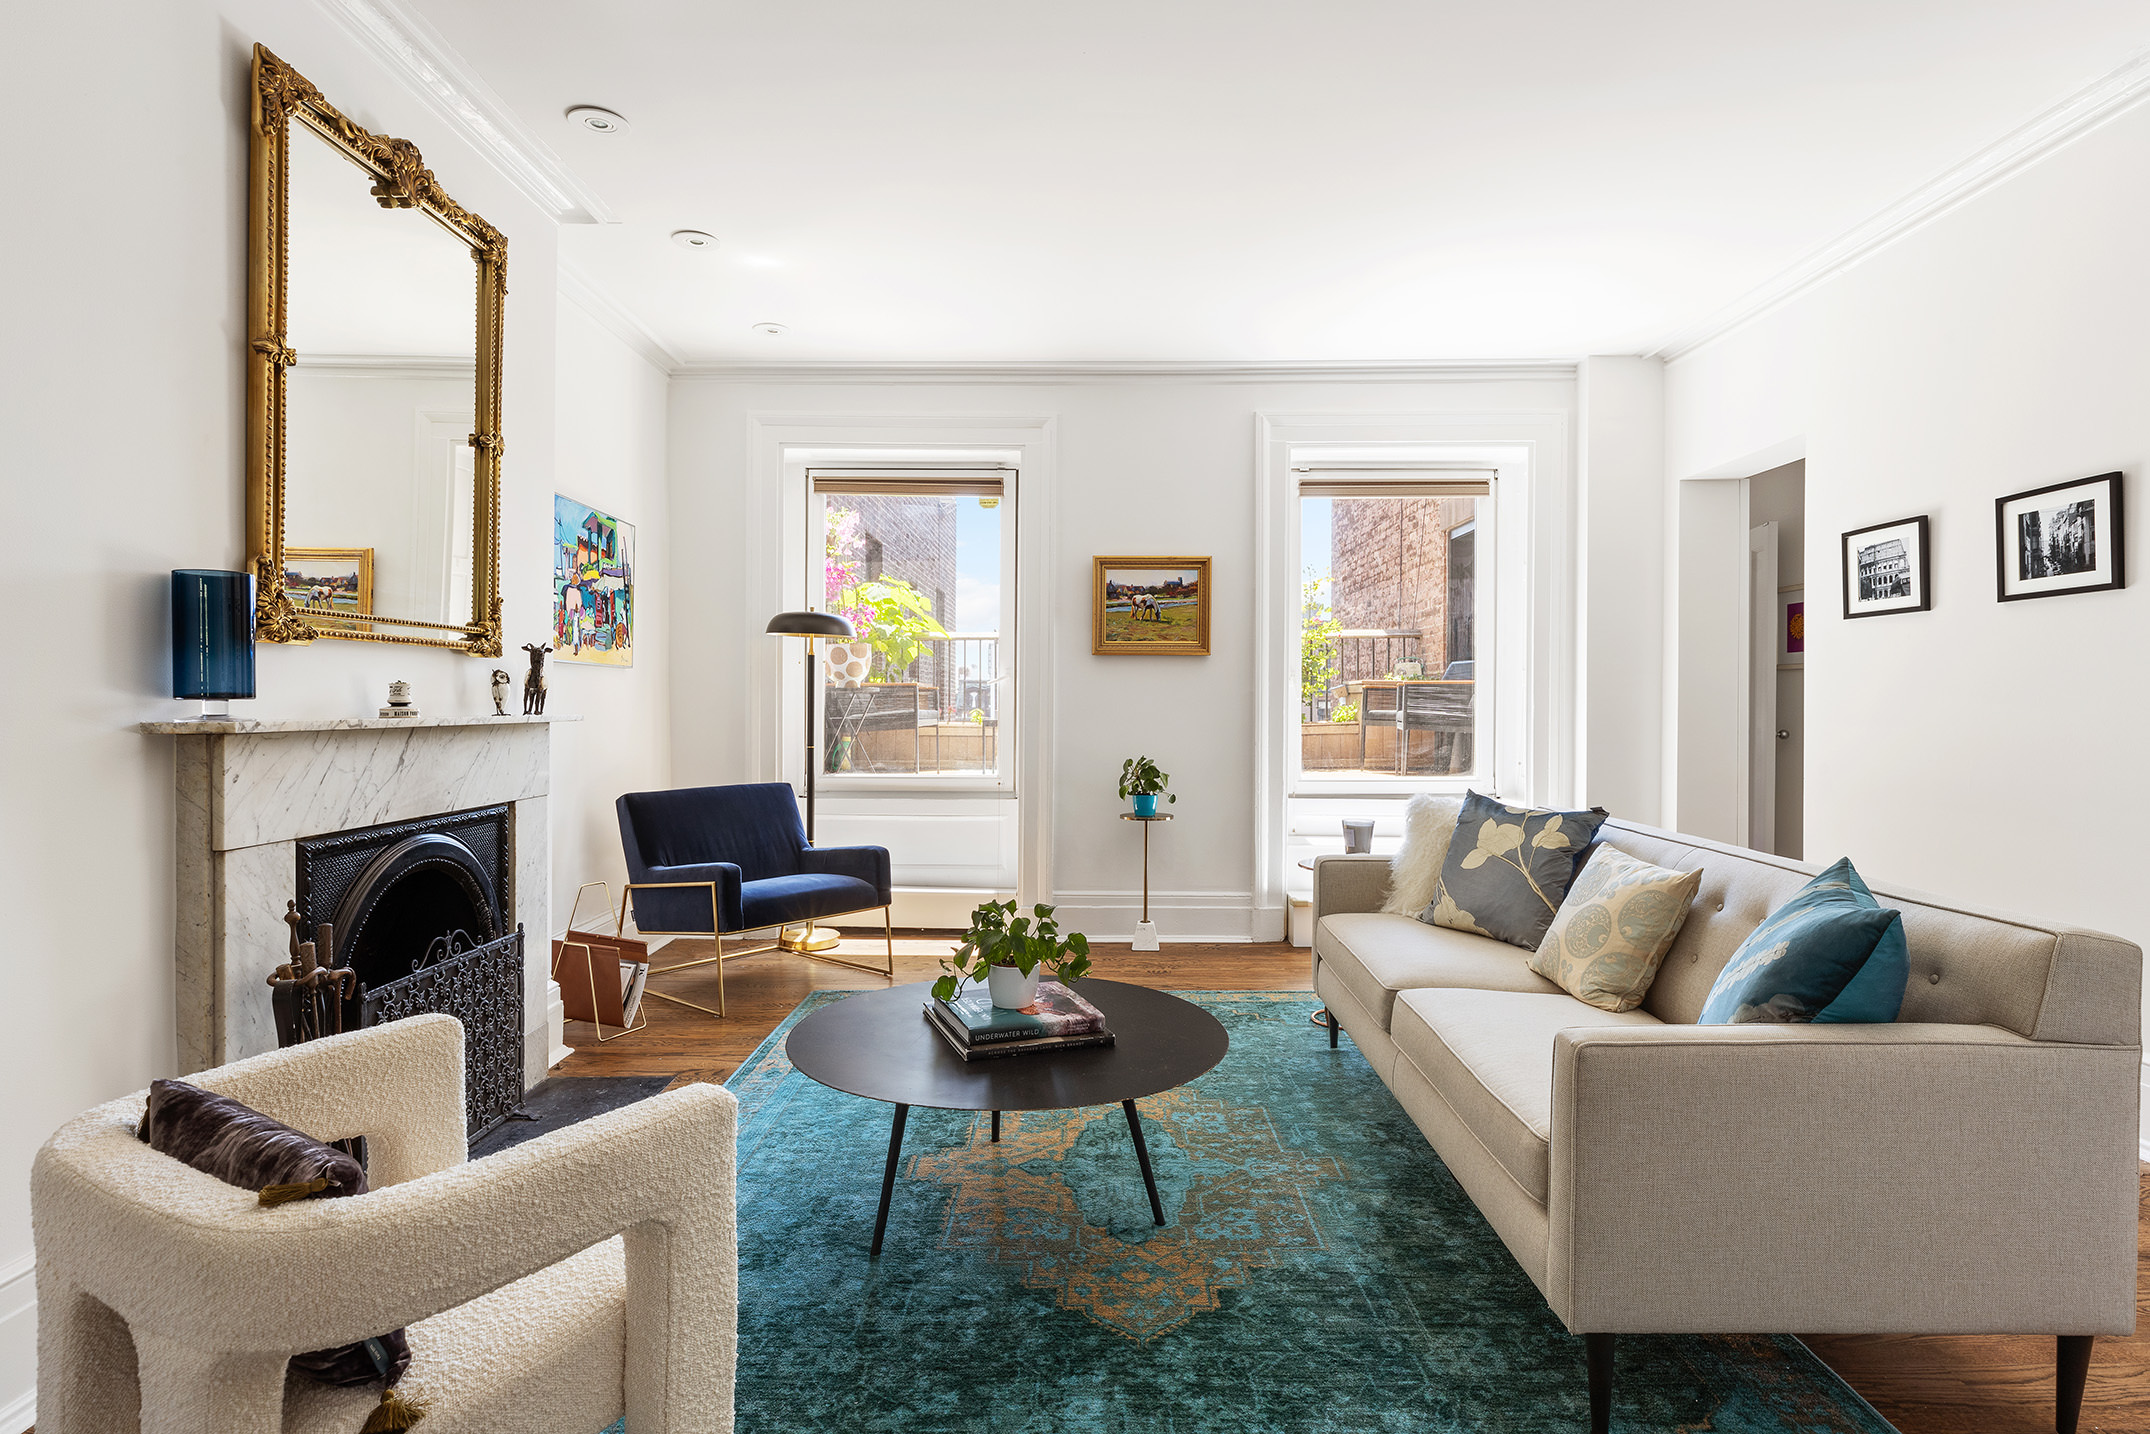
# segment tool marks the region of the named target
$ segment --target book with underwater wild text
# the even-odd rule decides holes
[[[1059,981],[1041,980],[1034,1003],[1020,1010],[994,1007],[987,986],[967,982],[960,986],[952,1001],[941,1003],[974,1044],[1094,1034],[1105,1030],[1105,1019],[1099,1009]]]
[[[966,1062],[982,1059],[1116,1044],[1116,1037],[1110,1030],[1104,1030],[1068,1036],[1054,1036],[995,1041],[978,1044],[970,1042],[963,1028],[948,1012],[944,1004],[928,997],[921,1011],[928,1023],[947,1043],[958,1058]]]

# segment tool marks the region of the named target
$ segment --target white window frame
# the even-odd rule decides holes
[[[815,773],[818,791],[839,795],[940,793],[945,794],[1014,795],[1020,722],[1016,697],[1019,664],[1017,558],[1020,528],[1021,472],[1013,463],[821,461],[804,464],[796,486],[805,508],[797,590],[800,605],[818,610],[826,606],[823,560],[824,500],[814,485],[816,476],[889,479],[892,497],[902,492],[901,482],[970,481],[988,477],[1000,483],[1000,613],[995,662],[996,707],[1000,713],[995,744],[996,770],[989,773]],[[803,698],[795,694],[784,699],[787,723],[797,726],[800,715],[791,709]],[[826,731],[825,720],[817,709],[815,732]],[[826,689],[816,684],[817,704]],[[816,642],[817,661],[824,644]]]
[[[1566,408],[1459,408],[1412,412],[1260,411],[1255,414],[1255,646],[1256,750],[1252,936],[1257,940],[1285,939],[1289,893],[1306,887],[1291,829],[1295,813],[1332,797],[1296,797],[1300,703],[1296,672],[1300,627],[1297,492],[1290,469],[1311,458],[1478,461],[1497,468],[1497,543],[1481,543],[1477,561],[1498,563],[1495,646],[1489,650],[1497,668],[1492,729],[1487,791],[1509,801],[1565,805],[1575,797],[1577,695],[1572,416]],[[1404,792],[1366,792],[1348,799],[1353,815],[1379,817],[1378,833],[1395,830],[1406,798]],[[1340,832],[1323,849],[1340,850]]]
[[[1489,775],[1497,770],[1499,679],[1497,567],[1499,486],[1498,467],[1482,460],[1331,458],[1304,453],[1305,463],[1294,463],[1290,476],[1290,531],[1291,571],[1303,576],[1307,565],[1302,546],[1304,523],[1301,504],[1307,479],[1354,479],[1355,497],[1382,497],[1381,488],[1394,486],[1402,497],[1430,482],[1483,480],[1489,488],[1474,519],[1474,661],[1489,673],[1474,690],[1473,771],[1457,774],[1373,775],[1357,770],[1331,775],[1304,771],[1301,751],[1293,751],[1289,795],[1293,800],[1408,795],[1421,792],[1460,793],[1472,786],[1490,786]],[[1289,673],[1293,695],[1303,690],[1302,646],[1295,636]]]

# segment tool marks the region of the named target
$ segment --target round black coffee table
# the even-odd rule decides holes
[[[795,1026],[786,1041],[786,1054],[796,1069],[829,1088],[894,1105],[894,1117],[870,1254],[881,1249],[907,1116],[911,1106],[993,1112],[992,1140],[999,1140],[999,1112],[1066,1109],[1120,1103],[1126,1114],[1156,1224],[1165,1223],[1135,1100],[1182,1085],[1210,1070],[1226,1055],[1229,1042],[1223,1026],[1202,1008],[1163,992],[1119,982],[1085,978],[1073,987],[1103,1012],[1117,1044],[963,1061],[931,1026],[923,1010],[932,983],[918,983],[859,993],[815,1012]]]

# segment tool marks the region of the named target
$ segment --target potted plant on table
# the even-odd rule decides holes
[[[1018,917],[1016,901],[983,903],[975,908],[961,945],[943,965],[944,973],[934,984],[933,995],[942,1002],[953,1000],[963,979],[986,982],[994,1006],[1018,1010],[1035,1003],[1040,978],[1047,970],[1063,984],[1082,977],[1090,968],[1088,938],[1079,932],[1060,936],[1053,905],[1035,904],[1029,917]]]
[[[1167,791],[1169,779],[1148,756],[1140,756],[1124,761],[1118,789],[1119,796],[1124,799],[1132,797],[1136,816],[1151,817],[1156,815],[1159,794],[1176,805],[1176,796]]]

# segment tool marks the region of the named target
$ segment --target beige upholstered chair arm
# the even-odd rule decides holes
[[[1390,857],[1357,853],[1353,855],[1323,855],[1315,859],[1312,886],[1312,916],[1317,923],[1325,916],[1344,912],[1367,913],[1378,911],[1387,897],[1391,876]]]
[[[312,1041],[244,1060],[189,1079],[325,1142],[367,1136],[369,1185],[379,1189],[462,1163],[467,1153],[464,1078],[464,1038],[461,1023],[450,1015],[429,1014]]]
[[[74,1284],[116,1310],[133,1329],[207,1352],[295,1353],[360,1339],[450,1309],[624,1231],[627,1241],[631,1350],[637,1319],[668,1321],[685,1288],[701,1290],[694,1302],[729,1311],[735,1306],[734,1148],[737,1102],[718,1086],[694,1085],[611,1112],[490,1157],[357,1197],[259,1208],[252,1196],[146,1150],[130,1134],[123,1101],[71,1123],[40,1152],[35,1170],[39,1256],[61,1255]]]
[[[1929,1024],[1665,1026],[1560,1031],[1553,1047],[1547,1293],[1554,1310],[1578,1333],[1759,1331],[2094,1334],[2132,1330],[2135,1306],[2137,1049],[2035,1042],[1996,1027]]]

